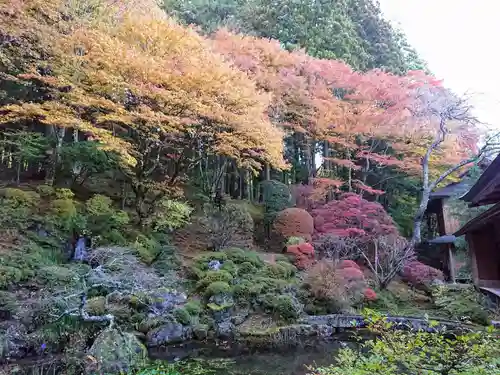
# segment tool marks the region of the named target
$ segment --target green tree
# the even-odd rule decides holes
[[[16,182],[18,186],[20,183],[20,175],[22,170],[30,164],[40,162],[46,155],[49,145],[49,139],[45,137],[41,134],[22,130],[10,131],[4,133],[0,144],[5,151],[10,154],[16,166]]]
[[[402,32],[393,28],[391,24],[383,18],[378,3],[371,0],[338,0],[332,1],[320,0],[313,2],[302,0],[276,0],[272,1],[262,0],[215,0],[164,0],[165,10],[185,23],[199,25],[206,33],[211,33],[222,27],[257,36],[279,40],[287,50],[305,48],[310,55],[321,58],[342,59],[356,69],[365,70],[373,68],[384,68],[392,72],[400,74],[415,68],[425,68],[425,64],[408,44]]]

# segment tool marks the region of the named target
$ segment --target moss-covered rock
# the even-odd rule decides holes
[[[119,373],[129,373],[134,370],[141,368],[145,363],[147,359],[147,351],[144,345],[136,338],[134,334],[126,332],[121,332],[116,329],[106,329],[98,335],[88,352],[89,355],[95,359],[95,362],[89,363],[86,369],[86,373],[90,375],[95,375]]]

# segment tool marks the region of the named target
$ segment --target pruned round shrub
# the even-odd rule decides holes
[[[206,287],[215,282],[220,281],[227,283],[229,283],[232,281],[233,277],[231,274],[226,271],[222,270],[212,271],[213,270],[206,272],[203,278],[197,283],[197,287],[198,289],[202,289]]]
[[[257,268],[255,265],[249,262],[244,262],[240,264],[238,270],[238,275],[242,275],[253,274],[256,272]]]
[[[38,185],[36,188],[36,190],[41,197],[49,197],[55,194],[55,190],[52,186],[46,185]]]
[[[303,307],[295,298],[289,295],[282,295],[266,294],[262,299],[264,307],[273,313],[277,315],[282,319],[286,321],[293,321],[300,317]]]
[[[402,276],[405,281],[413,285],[414,287],[423,289],[429,291],[431,286],[434,281],[444,281],[444,277],[443,272],[418,261],[412,261],[407,263],[403,269]]]
[[[221,270],[225,271],[229,273],[233,276],[235,276],[236,275],[238,271],[238,267],[236,266],[235,262],[231,260],[228,260],[224,262],[221,267]]]
[[[173,311],[173,316],[175,317],[176,321],[182,324],[183,325],[189,325],[191,321],[191,317],[189,313],[186,308],[178,308]]]
[[[226,282],[221,281],[217,281],[212,283],[205,289],[205,295],[208,297],[219,294],[230,293],[231,289],[230,285]]]
[[[34,206],[38,204],[40,200],[40,196],[35,192],[31,191],[27,191],[15,188],[6,188],[3,193],[5,198],[11,202],[12,202],[13,206],[24,206],[29,207]]]
[[[250,263],[256,267],[260,267],[265,263],[261,258],[257,252],[248,250],[247,251],[237,248],[227,248],[222,251],[227,254],[228,259],[233,261],[234,263],[239,264],[246,262]]]
[[[314,224],[312,216],[308,212],[303,209],[297,208],[287,208],[279,213],[274,221],[273,230],[278,237],[279,235],[280,242],[284,243],[289,237],[301,237],[310,243],[314,229]]]
[[[202,311],[202,306],[200,301],[196,300],[189,300],[184,306],[185,310],[192,316],[199,316]]]
[[[307,243],[303,243],[298,245],[291,245],[286,247],[286,252],[292,256],[294,265],[299,269],[303,270],[309,268],[314,262],[314,249],[311,244]]]

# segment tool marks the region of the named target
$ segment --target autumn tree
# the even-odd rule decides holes
[[[17,13],[4,15],[4,20],[13,37],[22,37],[26,31],[21,27],[29,23],[37,32],[35,48],[43,49],[48,56],[45,69],[41,70],[33,61],[26,65],[23,72],[9,78],[50,94],[38,95],[37,101],[26,103],[23,97],[0,108],[0,121],[7,126],[49,127],[56,138],[50,170],[55,171],[60,161],[61,150],[68,131],[83,134],[86,140],[98,142],[102,150],[119,154],[118,167],[135,194],[135,206],[140,222],[154,210],[157,202],[167,195],[176,195],[185,180],[187,172],[197,166],[205,155],[223,155],[247,170],[256,170],[266,163],[279,169],[285,166],[282,156],[282,132],[270,123],[265,113],[268,106],[267,95],[259,92],[252,81],[243,73],[233,68],[211,49],[209,44],[194,31],[180,26],[152,8],[151,12],[128,7],[126,2],[111,4],[97,0],[91,18],[62,17],[66,14],[74,15],[81,11],[77,4],[54,1],[42,8],[37,0],[21,2]],[[51,46],[48,41],[58,41]]]

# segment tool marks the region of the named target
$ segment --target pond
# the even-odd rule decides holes
[[[229,360],[228,366],[217,371],[217,375],[304,375],[308,372],[306,366],[321,366],[331,364],[338,350],[347,343],[340,341],[331,341],[329,342],[317,342],[313,345],[262,349],[256,350],[244,350],[240,348],[194,347],[188,345],[181,347],[171,348],[151,353],[152,358],[170,362],[174,360],[195,358],[209,362],[218,362],[224,360]]]

